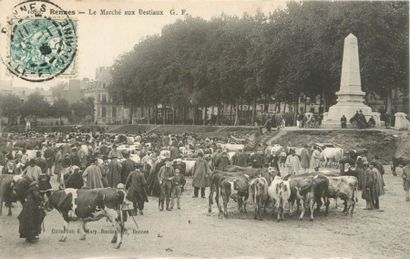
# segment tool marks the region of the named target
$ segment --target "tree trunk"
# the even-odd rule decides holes
[[[254,97],[252,111],[252,117],[251,122],[252,120],[252,125],[255,125],[256,117],[257,113],[256,115],[257,103],[257,97]]]
[[[175,125],[175,114],[174,105],[171,106],[172,110],[172,124]]]
[[[221,112],[222,108],[222,104],[220,103],[218,103],[217,116],[215,124],[218,125],[219,125]]]
[[[386,102],[386,112],[387,114],[391,114],[392,112],[392,89],[388,89],[387,91]]]
[[[194,105],[193,110],[194,108],[193,113],[193,120],[192,125],[195,125],[196,115],[196,105]]]
[[[154,110],[153,113],[154,111],[154,124],[157,124],[157,121],[158,117],[157,119],[158,115],[158,107],[156,103],[154,107],[153,106]]]
[[[151,122],[151,107],[152,106],[148,105],[148,124],[152,123]]]
[[[239,111],[239,98],[236,98],[235,109],[235,117],[234,126],[237,126],[238,125],[239,113],[238,115]]]
[[[207,107],[205,106],[204,105],[202,113],[203,119],[203,126],[207,125],[206,124],[207,116]]]

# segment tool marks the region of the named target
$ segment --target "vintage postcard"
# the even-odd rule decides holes
[[[408,258],[410,254],[410,210],[409,31],[409,1],[297,1],[275,0],[0,0],[0,258],[301,258]]]

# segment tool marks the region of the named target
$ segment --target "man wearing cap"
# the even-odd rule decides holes
[[[174,168],[172,167],[172,163],[170,159],[166,157],[165,161],[165,165],[161,167],[158,174],[158,178],[160,186],[160,197],[159,199],[160,211],[163,211],[164,207],[164,201],[166,198],[166,210],[170,211],[169,202],[170,204],[170,199],[172,187],[172,182],[174,175]]]
[[[89,161],[93,163],[87,167],[83,173],[82,176],[84,180],[85,186],[86,186],[91,189],[99,188],[103,188],[104,186],[103,187],[102,175],[101,170],[97,163],[97,159],[93,158],[92,157]]]
[[[177,201],[177,208],[180,209],[181,209],[180,203],[180,199],[182,192],[183,189],[186,182],[186,181],[184,177],[178,168],[176,168],[175,171],[175,175],[172,181],[172,196],[170,208],[172,210],[174,206],[174,200],[176,197]]]
[[[29,163],[29,165],[23,172],[23,174],[30,178],[33,181],[38,181],[38,179],[42,171],[40,167],[36,165],[36,163],[35,159],[31,159]]]

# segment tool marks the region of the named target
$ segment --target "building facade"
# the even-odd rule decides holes
[[[90,80],[86,83],[83,84],[83,88],[82,90],[85,96],[93,99],[94,103],[94,123],[99,124],[124,124],[129,122],[130,113],[128,108],[123,105],[119,105],[114,103],[109,93],[108,88],[111,85],[112,81],[111,67],[99,67],[96,71],[95,81]]]

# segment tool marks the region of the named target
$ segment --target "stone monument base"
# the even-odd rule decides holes
[[[373,116],[376,123],[376,127],[381,127],[380,118],[380,113],[376,112],[372,112],[372,109],[364,104],[359,102],[356,103],[352,102],[348,103],[339,103],[329,108],[329,112],[325,113],[323,119],[322,123],[322,127],[341,127],[341,123],[340,120],[343,114],[346,116],[347,122],[347,127],[352,129],[352,125],[349,120],[356,114],[356,112],[361,110],[367,121]]]

